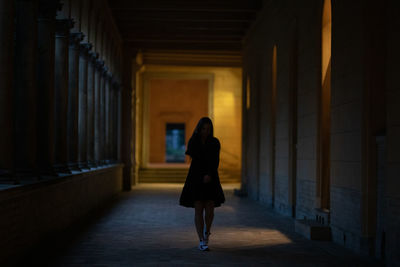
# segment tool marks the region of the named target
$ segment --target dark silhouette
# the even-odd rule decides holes
[[[187,207],[191,207],[195,208],[195,225],[200,241],[199,250],[208,250],[208,241],[211,227],[214,215],[214,207],[219,207],[225,200],[224,194],[220,182],[218,173],[220,146],[219,140],[213,136],[213,125],[211,120],[207,117],[202,117],[198,123],[188,143],[186,154],[190,156],[192,160],[187,178],[180,197],[180,205]],[[205,219],[203,216],[205,213]]]

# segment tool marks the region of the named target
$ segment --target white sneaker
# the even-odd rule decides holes
[[[204,240],[201,240],[198,247],[199,249],[199,250],[203,251],[207,251],[209,249],[207,244],[206,244]]]

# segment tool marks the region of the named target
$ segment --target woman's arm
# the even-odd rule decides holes
[[[200,157],[196,141],[194,138],[190,138],[188,142],[187,150],[186,150],[185,154],[190,156],[193,159],[198,159]]]
[[[220,154],[220,143],[218,139],[216,138],[214,138],[213,142],[210,147],[210,149],[208,152],[209,154],[207,156],[207,175],[211,176],[211,178],[217,174],[218,166],[219,168]]]

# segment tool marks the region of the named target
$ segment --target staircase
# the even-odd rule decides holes
[[[143,168],[139,170],[139,183],[184,183],[188,172],[188,168],[183,168],[160,167],[156,168]],[[237,171],[226,170],[222,169],[223,170],[219,170],[220,179],[221,183],[240,183],[240,173]]]

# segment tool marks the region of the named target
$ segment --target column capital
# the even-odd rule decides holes
[[[110,72],[108,68],[107,69],[107,70],[105,74],[106,78],[112,82],[113,78],[113,74]]]
[[[83,56],[89,56],[89,53],[92,48],[92,44],[88,43],[80,43],[80,54]]]
[[[121,84],[120,83],[115,77],[115,75],[112,80],[112,89],[117,92],[119,92],[121,88]]]
[[[78,49],[80,48],[80,44],[83,40],[84,38],[84,34],[81,32],[72,32],[74,33],[70,33],[70,46],[76,49]]]
[[[88,52],[88,54],[89,60],[93,62],[94,63],[96,63],[97,58],[98,60],[98,55],[95,51],[91,50]]]
[[[108,74],[107,76],[109,68],[104,64],[102,69],[101,70],[102,75],[106,78],[108,78]]]
[[[55,0],[39,0],[38,19],[41,20],[48,20],[55,19],[57,14],[57,11],[60,11],[62,7],[62,4],[58,1],[60,0],[53,1]]]
[[[112,86],[114,87],[119,86],[119,82],[115,75],[113,75],[112,80]]]
[[[105,62],[103,60],[99,59],[99,55],[100,54],[96,53],[96,60],[95,65],[97,69],[101,71],[103,69]]]
[[[73,20],[69,19],[56,19],[56,37],[65,37],[69,36],[70,30],[73,26],[74,24]]]

